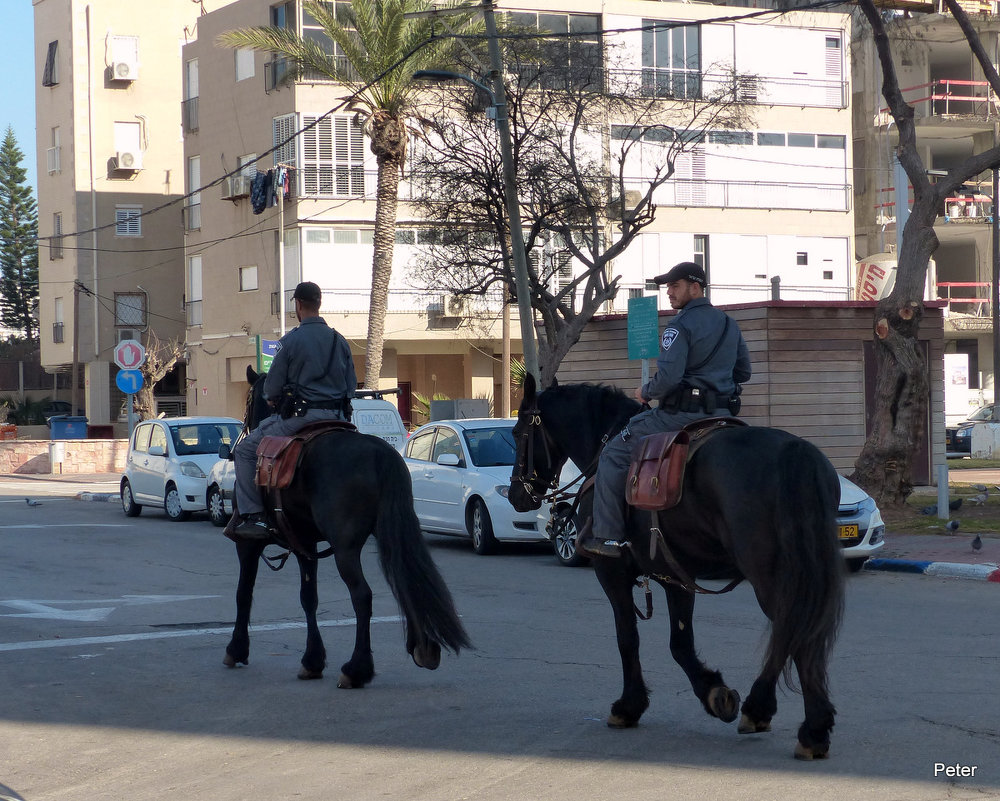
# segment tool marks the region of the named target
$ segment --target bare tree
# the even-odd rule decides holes
[[[674,176],[678,159],[702,141],[708,128],[744,131],[750,121],[749,107],[735,102],[739,83],[732,71],[715,71],[716,78],[693,85],[667,87],[644,85],[640,71],[604,69],[599,49],[590,60],[578,57],[569,65],[533,48],[508,54],[508,106],[525,245],[528,252],[531,305],[540,326],[539,357],[542,386],[550,384],[561,362],[601,304],[616,296],[620,279],[612,270],[614,261],[654,219],[656,192]],[[465,88],[456,87],[436,93],[438,104],[422,107],[428,133],[414,154],[413,173],[421,215],[441,233],[410,273],[415,284],[449,293],[515,298],[516,288],[504,202],[500,150],[492,123],[482,114],[483,98],[464,115],[458,110],[467,105]]]
[[[913,188],[913,204],[903,230],[900,250],[897,256],[897,278],[892,292],[877,303],[873,329],[877,372],[872,430],[855,465],[853,478],[884,506],[900,506],[912,490],[910,467],[912,455],[921,439],[927,412],[929,389],[926,364],[917,337],[924,309],[923,297],[929,259],[939,244],[933,227],[946,198],[967,181],[986,170],[1000,166],[1000,147],[993,147],[966,159],[931,184],[917,145],[913,107],[906,103],[900,90],[889,37],[886,18],[873,0],[859,0],[858,4],[872,30],[873,39],[882,72],[882,93],[898,130],[899,142],[895,153]],[[945,0],[995,95],[1000,96],[1000,78],[969,19],[957,0]]]
[[[155,417],[154,385],[168,374],[183,357],[185,348],[176,338],[163,343],[151,330],[146,348],[146,360],[140,368],[143,378],[143,386],[135,395],[135,413],[138,420],[143,420]]]

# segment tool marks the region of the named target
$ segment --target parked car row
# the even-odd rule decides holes
[[[587,562],[574,551],[577,531],[590,508],[575,510],[572,501],[565,498],[535,512],[519,513],[508,503],[507,494],[516,449],[513,434],[515,420],[491,418],[435,421],[418,428],[408,437],[395,406],[380,397],[355,399],[353,420],[361,432],[381,437],[401,451],[413,485],[414,508],[425,532],[468,538],[476,554],[494,553],[502,542],[550,542],[560,564],[573,567]],[[170,520],[185,520],[191,512],[207,510],[213,525],[224,526],[231,515],[235,472],[229,455],[243,424],[233,418],[185,417],[148,420],[135,426],[120,487],[122,507],[127,516],[138,516],[144,506],[164,509]],[[884,545],[884,525],[874,499],[854,484],[841,476],[841,496],[837,523],[847,567],[855,572]],[[570,462],[563,472],[560,483],[563,487],[579,475]]]
[[[974,412],[965,420],[952,427],[946,427],[946,456],[950,458],[971,455],[972,446],[972,435],[974,426],[978,423],[993,423],[1000,422],[1000,405],[990,404],[980,408]]]

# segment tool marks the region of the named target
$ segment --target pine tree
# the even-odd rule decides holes
[[[12,127],[8,127],[0,148],[0,323],[21,333],[28,340],[36,340],[38,333],[34,313],[38,296],[37,210],[31,187],[25,183],[27,170],[21,166],[24,155],[18,146]]]

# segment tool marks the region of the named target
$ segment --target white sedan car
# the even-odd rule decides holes
[[[441,420],[426,424],[413,432],[403,453],[412,479],[415,509],[423,530],[434,533],[470,537],[475,553],[486,554],[495,551],[499,542],[544,542],[549,539],[546,530],[547,510],[523,513],[514,510],[507,498],[515,451],[513,435],[514,419],[475,419]]]
[[[191,512],[205,509],[207,474],[218,459],[220,447],[234,443],[242,427],[241,421],[226,417],[179,417],[145,420],[136,426],[130,439],[124,474],[120,483],[120,496],[124,513],[130,517],[139,516],[144,505],[163,508],[170,520],[179,521],[186,519]]]

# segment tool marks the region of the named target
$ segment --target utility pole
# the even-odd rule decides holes
[[[78,280],[74,280],[73,289],[73,334],[72,357],[71,384],[71,410],[70,414],[76,415],[78,407],[78,372],[79,366],[78,362],[79,342],[79,300],[80,284]]]
[[[526,372],[532,375],[540,388],[540,377],[528,279],[527,264],[518,198],[506,96],[503,80],[503,66],[492,0],[483,0],[483,9],[491,66],[491,79],[495,101],[496,125],[500,142],[505,196],[508,217],[523,349]]]

